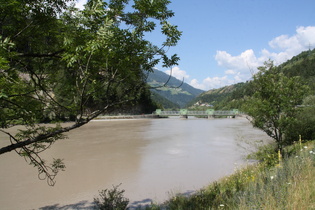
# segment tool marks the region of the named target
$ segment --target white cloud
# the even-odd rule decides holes
[[[230,85],[235,83],[242,82],[244,79],[241,74],[240,72],[236,72],[232,71],[227,74],[227,75],[220,77],[208,77],[203,80],[200,82],[196,79],[190,79],[190,76],[185,72],[187,71],[182,70],[177,66],[173,68],[171,73],[170,70],[163,71],[167,74],[171,74],[174,77],[180,80],[183,80],[183,77],[186,83],[196,88],[203,90],[207,90],[215,88],[224,87],[222,86]],[[233,75],[230,78],[229,75]]]
[[[269,46],[273,48],[274,49],[278,49],[291,52],[299,53],[299,52],[307,49],[311,46],[315,47],[314,46],[315,42],[315,28],[314,26],[310,26],[306,27],[301,26],[296,29],[296,34],[290,37],[287,35],[282,35],[275,38],[269,42]]]
[[[180,67],[176,66],[172,68],[172,72],[169,70],[163,71],[167,74],[171,74],[174,77],[180,80],[183,80],[183,77],[186,83],[196,88],[203,90],[207,90],[224,86],[232,84],[240,81],[241,80],[237,79],[238,75],[238,73],[232,72],[234,76],[234,78],[230,79],[226,76],[220,77],[212,77],[214,78],[209,77],[205,78],[201,83],[196,79],[190,79],[190,77],[187,73],[186,71],[180,69]]]
[[[187,78],[188,80],[190,76],[185,72],[187,71],[182,70],[177,66],[176,66],[172,68],[172,73],[171,70],[166,70],[165,73],[170,75],[180,80],[183,80],[184,77],[185,81]]]
[[[204,90],[208,90],[219,87],[225,86],[227,84],[231,84],[226,75],[222,77],[209,77],[205,78],[200,84],[199,81],[196,79],[192,79],[189,84],[194,87],[200,89]]]
[[[301,26],[296,29],[296,33],[292,36],[284,35],[279,36],[271,40],[268,44],[272,51],[266,49],[262,49],[260,53],[260,57],[257,57],[252,49],[249,49],[243,52],[239,55],[234,56],[225,51],[217,51],[215,58],[217,64],[225,69],[225,76],[222,77],[206,78],[199,86],[203,85],[203,87],[221,87],[224,85],[228,85],[232,79],[232,83],[239,82],[243,82],[250,79],[252,76],[252,74],[256,72],[258,66],[262,66],[264,62],[270,59],[274,61],[277,66],[303,51],[308,50],[309,48],[313,49],[315,46],[315,26],[311,26],[305,27]],[[217,80],[220,80],[220,86],[218,86]],[[197,81],[194,81],[194,85],[196,85]]]
[[[268,57],[272,60],[274,60],[276,64],[280,64],[282,63],[303,51],[307,50],[310,48],[314,48],[315,46],[315,26],[311,26],[305,27],[301,26],[296,29],[296,34],[290,37],[291,36],[286,35],[282,35],[275,38],[269,42],[269,45],[272,49],[281,51],[279,53],[271,52],[270,53],[267,49],[262,50],[262,57],[263,57],[267,58]]]
[[[258,58],[257,58],[253,50],[251,49],[250,49],[243,52],[239,55],[237,56],[233,56],[225,51],[217,51],[215,58],[219,66],[220,66],[226,69],[225,72],[224,72],[228,79],[225,79],[225,77],[221,77],[221,81],[220,86],[215,86],[216,88],[231,84],[248,80],[256,70],[258,66],[262,65],[264,63]]]
[[[200,84],[197,79],[193,79],[188,83],[192,86],[196,88],[204,90],[208,90],[225,86],[237,83],[244,81],[244,79],[240,73],[236,73],[233,77],[230,77],[226,75],[221,77],[208,77],[204,79]]]
[[[231,70],[226,70],[225,73],[227,75],[233,75],[237,73],[235,71],[230,69]]]
[[[233,71],[234,73],[240,71],[244,71],[248,70],[248,67],[251,66],[256,66],[257,64],[257,59],[252,49],[250,49],[243,52],[239,55],[237,56],[233,56],[225,51],[217,51],[215,58],[219,66],[222,66],[228,69],[228,73],[230,73]]]

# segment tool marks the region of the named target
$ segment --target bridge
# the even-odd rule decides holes
[[[225,111],[210,109],[208,109],[204,111],[191,111],[186,109],[182,109],[175,111],[164,111],[160,109],[157,109],[154,114],[160,116],[160,117],[173,116],[179,116],[183,118],[188,118],[188,116],[207,116],[208,118],[223,117],[234,118],[240,114],[238,110],[239,109],[236,109]]]

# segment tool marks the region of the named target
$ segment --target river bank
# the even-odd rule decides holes
[[[161,118],[157,115],[153,114],[144,114],[140,115],[118,115],[111,116],[109,115],[99,116],[94,120],[105,120],[126,119],[152,119]]]
[[[263,162],[248,166],[237,171],[231,175],[223,178],[209,185],[189,196],[181,195],[176,195],[161,205],[153,205],[147,208],[156,210],[161,209],[225,209],[238,209],[242,210],[259,209],[277,210],[288,209],[315,209],[315,141],[310,141],[301,145],[297,144],[284,148],[286,158],[277,161],[277,154],[274,155],[276,164],[271,166],[269,162]],[[269,159],[274,154],[266,153],[264,157]]]
[[[143,114],[141,115],[112,115],[114,116],[108,115],[98,116],[98,117],[94,119],[94,121],[99,120],[110,120],[127,119],[151,119],[166,118],[170,118],[167,116],[161,116],[154,114]],[[238,118],[245,118],[249,120],[250,120],[249,116],[242,114],[241,114],[236,117]],[[186,118],[207,118],[207,116],[202,116],[204,117],[199,116],[195,117],[193,116],[188,117]],[[221,117],[224,118],[229,118],[227,117]],[[179,118],[180,118],[180,116],[176,116]],[[213,119],[215,118],[211,118],[209,119]],[[172,117],[174,117],[173,115]]]

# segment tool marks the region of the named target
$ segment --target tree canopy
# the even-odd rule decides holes
[[[246,112],[253,118],[252,121],[253,125],[263,130],[269,136],[276,140],[279,149],[281,150],[284,145],[292,143],[293,142],[286,142],[289,140],[285,136],[291,132],[290,128],[296,123],[296,117],[299,110],[297,106],[302,104],[303,99],[308,93],[309,89],[298,76],[290,77],[285,76],[279,69],[274,67],[272,62],[266,62],[264,66],[259,68],[260,71],[254,76],[253,85],[255,92],[246,102]]]
[[[0,7],[0,118],[1,132],[6,133],[7,139],[0,139],[7,145],[0,148],[0,155],[14,150],[32,164],[38,168],[40,174],[53,186],[56,173],[65,167],[61,160],[57,159],[50,165],[40,158],[40,153],[50,147],[56,140],[65,138],[64,133],[87,123],[99,115],[127,105],[131,106],[143,98],[147,91],[145,80],[146,76],[145,72],[151,71],[154,66],[162,61],[164,67],[170,67],[176,64],[179,59],[177,55],[168,55],[167,51],[169,47],[175,46],[180,39],[181,33],[176,26],[171,24],[168,20],[175,14],[166,7],[171,2],[167,0],[107,0],[89,0],[83,10],[75,9],[73,0],[1,0]],[[165,36],[165,41],[159,45],[147,39],[145,35],[159,29],[161,34]],[[72,125],[64,127],[58,123],[53,126],[46,126],[39,123],[62,120],[72,120]],[[17,124],[23,124],[26,128],[16,133],[9,133],[6,129]]]

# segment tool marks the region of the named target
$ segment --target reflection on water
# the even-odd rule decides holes
[[[44,154],[46,159],[63,158],[67,167],[65,172],[58,174],[56,186],[52,187],[47,186],[46,182],[37,180],[36,170],[27,164],[13,152],[0,156],[0,205],[6,209],[29,209],[43,207],[65,207],[69,208],[80,207],[88,205],[98,193],[98,191],[122,183],[120,188],[125,189],[125,194],[132,202],[141,201],[155,201],[160,202],[168,198],[169,194],[180,193],[190,193],[225,175],[233,172],[237,165],[243,164],[245,155],[254,148],[248,143],[269,139],[260,131],[255,129],[244,119],[203,119],[191,118],[187,119],[172,118],[168,119],[127,120],[105,121],[95,121],[68,134],[69,138],[58,142]],[[1,142],[4,134],[0,135]]]

